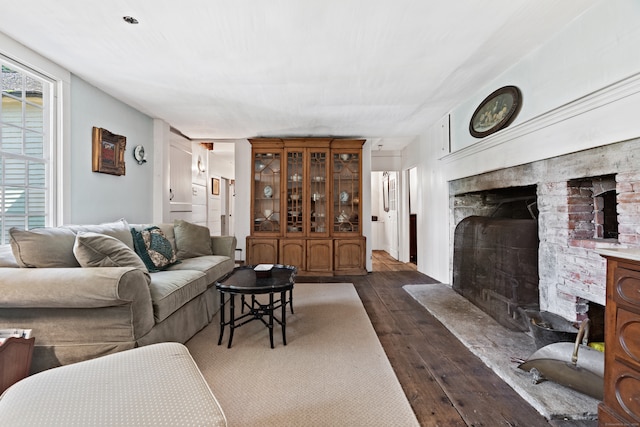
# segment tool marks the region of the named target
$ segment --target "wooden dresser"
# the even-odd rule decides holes
[[[605,385],[603,402],[599,406],[598,418],[600,426],[640,426],[640,249],[603,249],[597,251],[607,259],[607,274],[605,332]]]

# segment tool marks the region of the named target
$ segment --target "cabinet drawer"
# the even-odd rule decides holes
[[[631,270],[624,268],[618,268],[615,273],[615,286],[613,290],[613,297],[616,302],[625,304],[630,304],[640,308],[640,271]]]
[[[631,427],[632,425],[619,418],[614,414],[610,408],[601,403],[598,407],[598,425],[603,427],[614,426],[618,426],[622,427],[627,426]]]
[[[619,307],[616,309],[615,344],[615,354],[629,359],[637,364],[637,367],[640,371],[640,315]]]
[[[622,363],[617,362],[612,364],[611,368],[610,383],[604,386],[607,388],[613,388],[612,393],[606,393],[605,402],[613,411],[636,423],[640,423],[640,373],[630,368]]]

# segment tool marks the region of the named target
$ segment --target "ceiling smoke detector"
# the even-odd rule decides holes
[[[131,16],[124,16],[123,19],[126,22],[130,24],[138,24],[139,22],[137,19]]]

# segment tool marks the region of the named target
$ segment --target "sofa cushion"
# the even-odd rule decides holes
[[[73,253],[73,246],[75,242],[75,234],[71,229],[51,227],[52,228],[39,228],[28,230],[22,230],[14,227],[9,230],[11,247],[16,261],[20,267],[53,268],[80,267]]]
[[[63,226],[63,228],[67,228],[71,230],[76,234],[80,232],[90,232],[97,233],[113,237],[125,243],[129,248],[134,249],[133,241],[129,225],[126,220],[123,218],[116,221],[94,225],[71,225]]]
[[[161,322],[185,304],[202,293],[207,289],[207,282],[205,274],[201,272],[193,270],[176,270],[170,271],[166,270],[155,273],[151,277],[151,282],[149,286],[156,323]]]
[[[19,267],[19,266],[14,256],[10,244],[0,245],[0,268],[5,268],[9,267],[14,268]]]
[[[217,280],[226,274],[232,271],[235,265],[235,261],[226,256],[218,255],[210,255],[208,256],[203,256],[182,260],[180,264],[176,264],[168,269],[173,270],[194,270],[202,272],[206,274],[207,284],[212,285]]]
[[[148,275],[148,270],[144,263],[136,253],[123,242],[113,237],[101,234],[90,232],[81,232],[77,234],[73,250],[74,254],[79,263],[83,267],[133,267],[141,270]]]
[[[135,250],[146,266],[149,272],[158,272],[172,265],[178,261],[172,246],[160,228],[156,226],[152,226],[139,231],[134,228],[131,229],[131,233],[134,243]]]
[[[208,227],[198,225],[181,220],[176,220],[174,223],[175,242],[177,250],[177,257],[180,259],[185,259],[208,255],[213,255],[211,244],[211,236]]]

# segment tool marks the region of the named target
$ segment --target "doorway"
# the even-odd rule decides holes
[[[398,218],[399,194],[399,173],[395,171],[373,171],[371,181],[371,201],[372,223],[372,271],[398,271],[406,269],[403,262],[399,261],[399,241]]]
[[[417,265],[417,209],[418,205],[417,192],[418,185],[417,178],[417,168],[415,167],[408,170],[408,178],[407,182],[408,190],[409,218],[409,261],[412,263]]]
[[[383,172],[383,199],[385,199],[385,193],[386,195],[387,202],[383,209],[385,212],[386,232],[388,245],[385,249],[393,259],[399,259],[398,213],[398,172]]]

